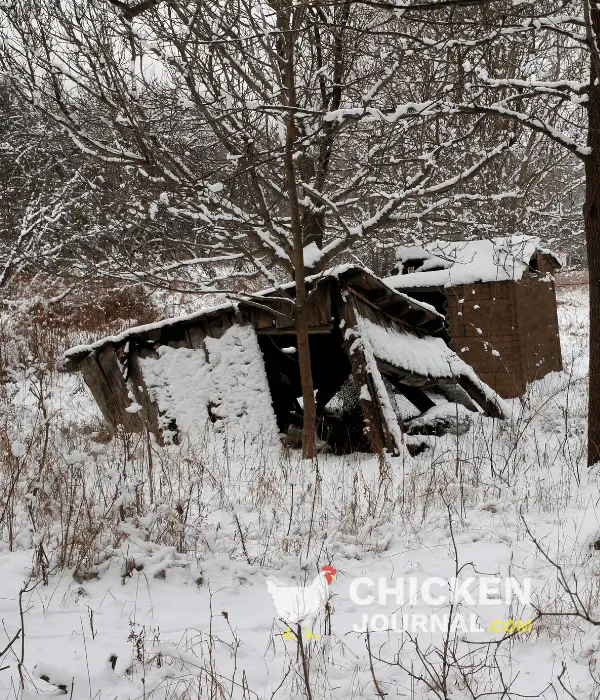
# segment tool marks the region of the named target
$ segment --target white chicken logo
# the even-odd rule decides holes
[[[291,627],[297,628],[300,624],[304,628],[308,638],[315,638],[319,637],[311,632],[310,627],[323,606],[327,603],[330,593],[330,586],[337,573],[336,569],[331,566],[325,565],[309,586],[300,586],[282,587],[272,580],[267,580],[267,589],[271,594],[279,618],[289,625],[284,637],[295,639]]]

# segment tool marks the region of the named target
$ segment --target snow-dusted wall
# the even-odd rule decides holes
[[[204,430],[208,423],[216,432],[226,432],[228,436],[245,435],[246,439],[259,437],[268,444],[278,444],[278,431],[262,355],[254,329],[249,325],[234,325],[219,339],[206,337],[204,349],[175,348],[161,345],[158,350],[159,358],[140,358],[142,373],[151,398],[158,405],[163,429],[167,432],[169,423],[174,420],[179,430],[190,435]]]

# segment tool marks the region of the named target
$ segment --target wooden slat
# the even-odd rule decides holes
[[[475,412],[479,410],[478,406],[465,391],[454,379],[439,379],[437,382],[437,386],[441,392],[450,402],[457,403],[464,406],[469,410]]]
[[[137,402],[142,406],[142,410],[139,414],[145,422],[148,428],[156,437],[159,444],[163,445],[163,438],[161,428],[160,428],[158,407],[151,397],[144,379],[139,357],[153,357],[158,358],[158,354],[152,350],[138,349],[134,348],[131,353],[129,359],[129,375],[132,391]]]
[[[213,338],[217,339],[221,338],[228,329],[233,325],[231,319],[227,316],[223,315],[215,318],[211,318],[207,325],[208,335]]]
[[[80,362],[79,367],[85,382],[94,398],[110,431],[114,434],[116,433],[117,425],[116,417],[113,410],[110,387],[95,355],[92,351]]]
[[[314,327],[321,327],[331,324],[332,311],[331,296],[332,293],[330,284],[320,284],[314,291],[309,294],[308,299],[309,326]]]
[[[257,309],[253,309],[251,313],[252,324],[256,330],[274,328],[276,321],[275,316],[272,315],[265,311]]]
[[[276,329],[294,328],[293,307],[289,304],[279,301],[272,301],[269,305],[278,313],[275,317],[276,322],[275,325]]]
[[[422,413],[423,413],[432,408],[436,405],[422,390],[421,388],[407,385],[400,382],[392,382],[397,390]]]
[[[400,381],[410,386],[424,386],[430,383],[430,378],[412,374],[385,361],[376,358],[376,361],[381,373],[382,373],[389,377],[393,377],[395,381]]]
[[[412,327],[407,324],[400,318],[389,313],[365,297],[353,287],[348,287],[356,299],[357,308],[362,316],[366,316],[370,318],[381,325],[384,319],[393,322],[397,328],[402,329],[402,328],[412,330]],[[406,303],[406,310],[410,312],[410,306]]]
[[[256,329],[257,335],[296,335],[296,331],[295,328],[280,328],[273,327],[269,328]],[[328,324],[327,326],[316,328],[309,328],[308,332],[309,335],[318,334],[324,334],[331,333],[333,329],[333,324]]]
[[[110,396],[108,402],[108,409],[113,417],[113,422],[123,425],[126,431],[131,432],[139,432],[142,428],[142,420],[134,414],[127,412],[126,408],[131,405],[131,401],[129,397],[127,388],[115,350],[112,345],[107,345],[99,355],[98,360],[108,384]]]
[[[485,395],[473,381],[468,376],[462,375],[457,378],[457,382],[469,395],[476,403],[480,405],[487,415],[498,418],[505,419],[506,417],[496,403],[487,399]]]
[[[188,330],[188,335],[190,343],[190,347],[193,349],[199,349],[203,347],[206,336],[206,331],[202,323],[202,325],[191,327]]]
[[[161,340],[162,330],[163,329],[159,328],[143,332],[146,339],[152,342],[157,342]]]

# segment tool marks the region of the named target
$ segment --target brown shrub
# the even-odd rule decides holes
[[[157,311],[144,288],[141,284],[124,287],[109,286],[97,283],[87,285],[84,289],[73,292],[60,301],[53,303],[46,303],[40,300],[31,309],[31,321],[43,328],[51,328],[56,331],[75,331],[93,333],[108,333],[116,331],[127,325],[151,323],[157,319]]]
[[[120,331],[129,326],[149,323],[158,319],[159,311],[142,284],[123,286],[97,282],[86,282],[85,286],[73,290],[61,297],[65,290],[64,283],[50,280],[35,282],[28,280],[20,280],[12,285],[11,296],[15,302],[0,321],[0,339],[6,335],[6,342],[0,344],[4,350],[0,353],[0,375],[16,363],[28,364],[32,361],[45,363],[52,370],[68,347]]]

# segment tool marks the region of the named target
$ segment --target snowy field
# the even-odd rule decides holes
[[[74,698],[244,698],[356,699],[361,698],[599,698],[600,553],[593,546],[600,537],[598,471],[585,469],[587,302],[583,287],[560,291],[559,317],[565,370],[533,384],[524,399],[512,402],[512,420],[503,422],[482,418],[465,435],[440,437],[430,451],[382,466],[371,455],[321,456],[316,464],[302,462],[297,455],[250,443],[242,437],[197,432],[182,444],[162,450],[137,437],[108,441],[94,406],[78,377],[52,374],[29,357],[0,389],[0,435],[2,494],[0,501],[0,618],[2,622],[0,689],[1,698],[29,698],[65,694]],[[336,568],[330,600],[301,644],[278,618],[266,580],[280,586],[309,585],[325,564]],[[413,592],[402,601],[378,586],[393,588],[400,577],[421,589],[429,577],[474,579],[473,591],[455,604],[434,605]],[[482,576],[532,582],[531,603],[495,599],[489,590],[481,596]],[[532,621],[528,629],[503,632],[505,620]],[[402,615],[422,625],[402,631]]]

